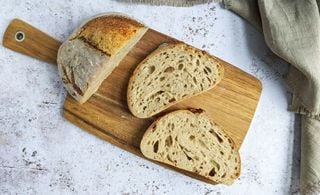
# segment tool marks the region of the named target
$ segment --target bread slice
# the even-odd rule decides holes
[[[137,43],[147,30],[147,28],[141,23],[122,14],[116,13],[107,13],[95,17],[87,21],[74,31],[67,41],[64,42],[59,49],[57,58],[59,73],[65,86],[65,87],[71,96],[81,103],[83,103],[96,91],[103,81],[114,69],[126,55],[135,44]]]
[[[216,124],[201,110],[179,110],[170,113],[160,118],[149,127],[145,133],[140,144],[140,148],[143,155],[150,159],[165,163],[187,171],[195,173],[208,179],[215,183],[232,184],[240,174],[241,163],[239,154],[232,139]]]
[[[183,43],[172,43],[168,44],[162,45],[152,53],[138,65],[129,81],[127,95],[128,106],[133,115],[140,118],[148,118],[162,111],[176,103],[192,96],[197,95],[214,87],[222,79],[224,72],[223,65],[215,58],[211,56],[206,52],[187,45]]]

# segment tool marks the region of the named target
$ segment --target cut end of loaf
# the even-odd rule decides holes
[[[221,81],[224,73],[224,69],[217,59],[211,56],[207,53],[182,43],[176,43],[163,45],[157,49],[138,65],[129,81],[127,97],[129,110],[137,117],[142,118],[148,118],[183,100],[211,89]]]
[[[208,118],[205,113],[196,113],[186,110],[178,110],[170,113],[162,117],[152,124],[147,130],[144,135],[140,145],[140,148],[144,156],[151,159],[197,174],[206,178],[215,183],[221,183],[229,185],[233,183],[239,176],[241,167],[240,157],[233,141],[220,127]]]
[[[114,69],[127,54],[131,49],[141,38],[147,30],[142,24],[126,16],[117,14],[110,14],[109,13],[96,17],[88,21],[75,31],[67,41],[63,43],[59,49],[57,58],[59,73],[65,87],[71,96],[81,104],[87,101],[97,90],[106,77],[108,77]]]

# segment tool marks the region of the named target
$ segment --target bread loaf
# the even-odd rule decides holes
[[[212,57],[208,53],[182,43],[175,43],[163,45],[157,49],[152,53],[138,65],[129,81],[127,95],[128,106],[133,115],[140,118],[148,118],[160,112],[178,102],[185,99],[211,89],[222,79],[224,71],[223,67],[216,58]]]
[[[114,69],[126,55],[130,50],[139,40],[148,29],[142,24],[128,17],[118,13],[109,13],[97,16],[87,21],[74,31],[67,41],[64,42],[59,49],[57,59],[59,73],[67,91],[73,97],[80,103],[84,103],[98,88],[102,82]]]
[[[239,175],[241,166],[239,154],[232,139],[201,110],[178,110],[170,113],[162,117],[153,123],[147,130],[144,135],[140,144],[140,148],[143,155],[150,159],[171,165],[184,170],[195,173],[208,179],[216,183],[232,184]]]

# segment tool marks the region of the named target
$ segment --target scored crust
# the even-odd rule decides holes
[[[183,100],[202,93],[211,89],[222,80],[224,73],[224,69],[222,64],[220,64],[218,60],[206,52],[205,52],[183,43],[179,42],[177,43],[163,44],[157,49],[147,56],[135,69],[128,83],[127,98],[128,107],[134,116],[141,118],[148,118]],[[203,73],[208,73],[208,70],[210,71],[208,78],[202,83],[198,82],[198,84],[188,83],[193,86],[188,87],[189,94],[179,94],[184,92],[181,86],[179,87],[172,87],[173,83],[180,79],[180,75],[176,78],[172,80],[171,84],[166,83],[166,86],[158,86],[158,91],[151,95],[149,91],[154,90],[154,86],[158,84],[160,85],[162,80],[166,80],[166,76],[156,75],[151,79],[152,74],[157,70],[169,66],[175,66],[173,72],[180,70],[180,66],[184,67],[180,72],[184,71],[191,75],[190,80],[192,76],[194,81],[203,77]],[[194,68],[201,67],[203,62],[207,66],[211,68],[190,73],[184,69],[188,69],[188,64],[192,63]],[[177,56],[172,60],[164,55],[161,55],[167,51],[174,51],[177,50]],[[190,56],[196,56],[185,62],[179,64],[179,55]],[[177,91],[177,89],[181,91],[177,95],[178,97],[170,97],[174,90]],[[152,69],[148,71],[149,77],[142,77],[144,73],[151,65]],[[145,105],[144,102],[149,102],[153,103],[153,106]],[[202,61],[200,59],[200,65],[198,64],[198,56],[202,56]],[[207,79],[211,80],[207,86],[204,85]],[[181,83],[186,84],[187,79],[183,79]],[[161,102],[151,102],[155,100],[160,98]],[[148,64],[152,61],[157,61],[150,65]],[[145,83],[148,78],[149,83]],[[163,98],[164,94],[168,97]],[[152,110],[148,112],[149,107]],[[165,75],[161,71],[160,74]],[[166,88],[169,84],[170,86]]]
[[[79,103],[83,103],[96,91],[103,81],[114,69],[126,55],[130,50],[140,39],[148,29],[141,23],[125,15],[114,12],[111,13],[101,14],[89,19],[82,24],[72,33],[68,40],[63,43],[59,49],[57,58],[59,73],[66,88],[70,95],[76,99]]]
[[[105,15],[91,20],[84,25],[81,29],[78,34],[75,38],[83,39],[83,40],[99,50],[110,56],[115,54],[122,47],[124,43],[131,39],[136,33],[140,29],[144,27],[142,24],[136,21],[122,15]]]

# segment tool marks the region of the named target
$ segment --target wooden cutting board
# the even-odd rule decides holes
[[[78,104],[73,98],[67,95],[64,105],[64,117],[74,124],[121,148],[133,153],[143,158],[139,148],[139,144],[145,131],[155,118],[143,119],[135,118],[128,109],[126,99],[126,94],[128,79],[139,62],[162,43],[175,41],[177,40],[154,30],[150,29],[146,33],[108,78],[104,81],[97,92],[83,105]],[[213,89],[200,95],[184,101],[158,115],[162,115],[171,110],[186,108],[201,108],[205,110],[210,117],[224,128],[227,133],[232,137],[236,144],[238,149],[241,145],[249,128],[261,93],[261,82],[254,77],[234,66],[221,60],[225,70],[225,75],[221,82]],[[51,37],[28,24],[15,18],[9,25],[3,37],[3,45],[13,50],[56,65],[56,59],[57,51],[61,43]],[[196,175],[167,165],[161,164],[163,166],[171,168],[190,176],[210,183],[210,181]]]

